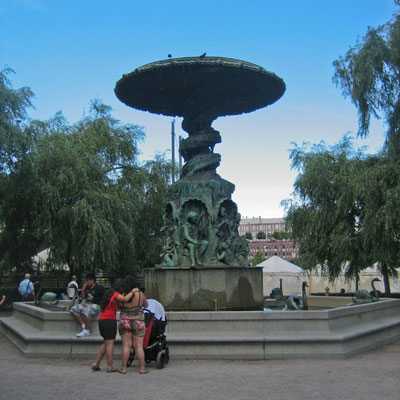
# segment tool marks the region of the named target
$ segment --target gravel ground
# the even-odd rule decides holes
[[[400,341],[380,349],[365,353],[346,360],[283,360],[261,361],[177,361],[171,360],[165,369],[158,370],[153,362],[148,366],[149,374],[140,376],[136,360],[126,375],[105,372],[105,359],[101,371],[91,372],[89,360],[52,359],[24,358],[2,334],[0,334],[0,399],[33,399],[48,400],[61,399],[92,400],[119,398],[117,399],[176,400],[249,399],[253,400],[274,398],[279,400],[306,399],[341,400],[384,400],[400,400]],[[115,360],[115,366],[119,368],[120,360]]]

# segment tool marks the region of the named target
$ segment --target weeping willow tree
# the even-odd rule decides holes
[[[90,115],[70,128],[60,114],[46,124],[46,134],[42,134],[31,157],[33,173],[37,183],[41,189],[42,198],[38,205],[41,231],[46,232],[53,264],[65,262],[74,271],[83,269],[92,270],[109,266],[128,265],[136,267],[153,266],[160,251],[160,230],[169,174],[169,165],[161,158],[142,164],[138,163],[138,149],[137,144],[144,136],[142,128],[134,125],[122,124],[111,116],[109,107],[95,100],[91,105]]]
[[[160,228],[166,201],[168,181],[170,177],[170,165],[160,156],[142,164],[138,159],[138,144],[144,137],[143,128],[130,124],[123,124],[112,117],[110,108],[97,100],[92,101],[89,115],[71,126],[60,112],[47,121],[25,120],[23,126],[14,119],[22,117],[31,97],[31,91],[13,91],[8,81],[8,88],[13,95],[20,94],[16,102],[20,109],[13,120],[9,115],[8,122],[19,135],[13,135],[13,145],[2,154],[2,169],[0,177],[0,191],[2,198],[0,220],[1,225],[0,236],[1,264],[3,272],[13,270],[25,270],[31,263],[31,258],[41,243],[50,249],[49,265],[68,265],[72,273],[108,268],[119,268],[120,273],[134,272],[137,268],[152,267],[158,259],[161,248]],[[7,139],[7,133],[2,129],[0,138],[4,143]],[[11,98],[7,100],[10,108],[13,103]],[[0,98],[6,93],[3,86]]]
[[[287,212],[286,222],[292,231],[293,240],[299,242],[300,251],[298,262],[303,268],[311,269],[319,265],[329,274],[330,279],[335,279],[342,271],[343,266],[346,266],[346,277],[357,277],[360,271],[370,265],[372,260],[364,250],[361,228],[361,219],[364,209],[364,205],[359,196],[357,183],[360,178],[364,163],[365,155],[360,151],[354,151],[350,137],[344,137],[341,142],[333,146],[328,146],[322,142],[318,145],[310,145],[306,144],[300,147],[296,145],[291,151],[292,168],[296,169],[299,173],[295,181],[293,198],[284,202]]]
[[[40,238],[36,229],[36,217],[31,205],[30,199],[35,196],[36,188],[29,184],[30,169],[27,160],[35,137],[33,132],[28,128],[29,122],[27,109],[32,106],[33,93],[27,86],[17,89],[13,88],[9,77],[14,71],[8,68],[0,72],[0,255],[0,272],[11,269],[15,266],[19,266],[23,269],[29,270],[30,264],[26,262],[33,253],[40,242]]]
[[[300,241],[300,262],[306,267],[324,266],[332,279],[338,276],[343,264],[348,265],[346,275],[358,277],[359,271],[376,262],[380,265],[384,278],[386,295],[390,295],[389,275],[396,276],[400,261],[400,17],[397,12],[389,22],[377,28],[368,28],[367,34],[343,56],[334,62],[335,72],[333,80],[343,91],[344,96],[348,96],[355,105],[359,116],[359,137],[368,136],[371,118],[383,118],[387,126],[385,146],[377,155],[366,155],[359,151],[355,152],[348,138],[344,138],[338,145],[328,147],[324,145],[296,147],[291,151],[292,167],[298,170],[299,174],[295,182],[294,199],[285,202],[288,212],[287,221],[293,231],[293,239]],[[400,0],[395,0],[396,5],[400,5]]]
[[[365,203],[365,210],[363,216],[363,238],[365,246],[376,261],[380,263],[385,282],[386,295],[390,295],[389,275],[397,276],[396,268],[400,266],[400,210],[399,205],[400,197],[400,16],[398,10],[387,23],[376,28],[369,28],[365,36],[352,48],[345,55],[334,62],[335,72],[333,80],[342,90],[345,97],[349,97],[356,107],[359,118],[359,136],[363,137],[368,136],[371,118],[383,118],[387,126],[386,139],[382,153],[375,157],[370,158],[364,175],[361,181],[360,191]],[[395,5],[400,6],[400,0],[395,0]]]
[[[383,117],[388,126],[387,139],[386,143],[387,147],[396,146],[393,150],[398,150],[399,139],[400,99],[400,16],[398,12],[385,24],[376,28],[369,27],[365,36],[343,56],[333,63],[335,70],[333,80],[336,85],[341,88],[344,96],[349,97],[356,107],[359,118],[359,128],[358,135],[365,138],[369,133],[371,116],[377,118]],[[396,5],[400,6],[400,0],[395,0]]]
[[[365,162],[366,164],[364,169],[360,176],[359,185],[359,196],[363,199],[364,205],[364,209],[361,217],[362,223],[362,238],[365,251],[374,262],[378,262],[384,279],[385,293],[388,297],[391,293],[389,278],[390,276],[395,277],[398,275],[397,270],[400,266],[400,170],[400,166],[399,161],[386,156],[384,152],[382,155],[369,157]]]

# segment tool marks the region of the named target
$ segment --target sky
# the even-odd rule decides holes
[[[11,67],[16,73],[10,77],[14,88],[29,86],[35,94],[34,109],[29,110],[30,117],[45,120],[61,110],[70,123],[74,123],[88,113],[90,101],[95,98],[112,107],[114,117],[125,123],[133,123],[144,127],[146,138],[139,146],[142,160],[151,159],[157,153],[165,153],[167,159],[171,157],[171,118],[132,109],[119,101],[114,94],[115,84],[122,76],[147,63],[164,59],[170,54],[174,57],[198,56],[205,52],[210,56],[230,57],[255,63],[285,80],[286,91],[282,98],[272,105],[252,113],[220,118],[214,121],[213,127],[221,133],[222,142],[213,149],[223,157],[217,172],[221,177],[235,184],[236,189],[232,197],[243,217],[275,218],[285,216],[280,201],[290,198],[297,172],[292,170],[289,152],[295,142],[300,146],[302,142],[336,144],[346,133],[354,137],[356,147],[367,146],[368,152],[374,153],[382,147],[386,128],[381,120],[373,120],[368,139],[357,139],[358,121],[355,107],[332,82],[334,72],[333,61],[344,55],[366,32],[368,26],[376,27],[388,21],[396,9],[393,0],[201,0],[145,0],[0,0],[0,68]],[[175,129],[177,136],[188,137],[181,127],[181,118],[176,118]]]

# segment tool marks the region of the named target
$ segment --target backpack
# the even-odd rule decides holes
[[[75,283],[70,283],[68,287],[67,288],[67,294],[70,299],[72,299],[73,298],[75,294],[78,289],[78,285]]]

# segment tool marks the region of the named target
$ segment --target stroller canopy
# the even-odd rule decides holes
[[[166,321],[166,317],[165,310],[162,304],[156,300],[152,299],[149,299],[147,300],[148,304],[147,310],[149,310],[154,315],[156,319],[162,321]]]

